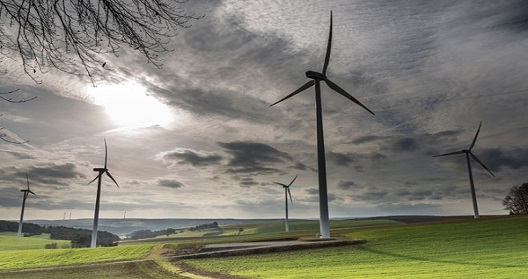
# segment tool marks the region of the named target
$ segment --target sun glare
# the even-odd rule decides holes
[[[173,116],[168,106],[167,106],[152,96],[147,94],[146,88],[134,82],[126,82],[126,83],[110,85],[99,85],[96,87],[88,87],[88,93],[94,103],[103,107],[111,120],[112,121],[123,128],[136,128],[147,127],[157,125],[163,126],[169,123],[173,120]]]

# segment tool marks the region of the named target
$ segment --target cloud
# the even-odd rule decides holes
[[[256,182],[253,178],[247,177],[243,177],[245,178],[241,178],[239,182],[240,186],[244,187],[248,187],[257,186],[261,183]]]
[[[397,152],[408,151],[413,151],[417,149],[418,147],[418,143],[412,138],[402,138],[397,140],[392,144],[391,149],[392,150]]]
[[[353,156],[355,155],[348,153],[347,154],[343,153],[331,152],[327,154],[327,159],[332,162],[338,166],[349,166],[349,164],[355,161]]]
[[[284,172],[271,166],[278,164],[282,164],[291,162],[293,158],[289,154],[280,151],[264,143],[250,142],[236,141],[234,142],[219,142],[218,145],[223,148],[225,152],[231,156],[228,163],[228,168],[227,172],[240,173],[254,173],[259,174],[282,173]]]
[[[340,189],[347,190],[348,190],[359,187],[358,186],[355,182],[351,181],[339,181],[338,186]]]
[[[496,172],[506,168],[513,169],[519,169],[528,166],[528,149],[518,148],[513,149],[509,150],[505,150],[501,148],[494,148],[490,149],[486,149],[475,154],[485,165],[493,171]]]
[[[157,182],[158,185],[164,187],[175,189],[180,188],[184,186],[184,184],[176,180],[164,179],[159,179]]]
[[[387,137],[379,136],[369,135],[367,136],[362,136],[352,141],[351,142],[351,143],[356,144],[360,144],[374,142],[378,140],[380,140],[385,138]]]
[[[184,149],[180,148],[173,151],[166,152],[161,155],[163,159],[170,162],[173,161],[178,164],[185,165],[191,165],[195,167],[199,167],[208,166],[219,164],[222,160],[221,156],[216,154],[203,152],[198,152],[188,149]]]

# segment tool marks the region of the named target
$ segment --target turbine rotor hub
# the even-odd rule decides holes
[[[309,78],[319,80],[325,80],[328,78],[324,74],[313,71],[306,71],[305,75]]]

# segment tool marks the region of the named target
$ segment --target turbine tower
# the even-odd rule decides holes
[[[21,237],[22,230],[23,224],[23,220],[25,205],[26,200],[29,194],[30,193],[34,195],[36,195],[32,190],[31,192],[29,185],[29,180],[28,175],[26,172],[27,185],[27,189],[20,190],[22,193],[23,191],[23,200],[22,204],[21,213],[18,230],[17,237],[19,240]]]
[[[97,234],[99,214],[100,195],[101,189],[101,183],[103,174],[106,174],[116,185],[119,189],[119,185],[109,172],[107,168],[107,144],[104,138],[105,148],[105,159],[103,168],[95,168],[92,170],[99,173],[93,180],[88,183],[89,185],[96,180],[98,180],[98,185],[96,198],[94,218],[92,234],[91,243],[91,248],[95,248],[97,244]]]
[[[479,218],[479,214],[477,201],[472,173],[470,156],[474,160],[478,163],[494,177],[496,176],[489,170],[489,168],[484,165],[471,151],[475,144],[481,127],[482,122],[480,122],[479,126],[472,142],[470,146],[466,151],[466,149],[454,152],[447,153],[433,156],[433,157],[437,157],[453,155],[460,154],[465,154],[466,157],[469,176],[470,186],[471,193],[474,213],[474,218],[477,219]]]
[[[269,106],[277,104],[311,87],[315,85],[315,105],[316,113],[317,135],[318,172],[319,188],[320,225],[320,232],[321,238],[330,238],[328,204],[327,190],[326,167],[324,140],[323,125],[320,82],[323,81],[333,90],[355,103],[374,115],[374,113],[343,89],[326,77],[326,73],[330,59],[332,36],[332,11],[330,14],[330,29],[326,53],[322,73],[311,71],[307,71],[305,74],[310,80],[292,93]]]
[[[287,185],[282,183],[276,182],[273,183],[280,185],[284,188],[285,192],[285,231],[287,232],[289,231],[288,216],[288,195],[291,203],[293,203],[291,194],[289,186],[290,187],[296,179],[298,175],[296,175],[292,181]]]

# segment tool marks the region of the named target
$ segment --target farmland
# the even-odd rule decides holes
[[[0,253],[0,278],[69,278],[82,275],[94,278],[190,278],[191,273],[183,273],[182,268],[196,274],[220,274],[250,278],[334,278],[523,278],[528,267],[528,252],[526,248],[528,241],[528,216],[485,217],[475,221],[467,218],[442,221],[406,224],[392,220],[347,220],[331,222],[333,235],[357,239],[363,239],[368,242],[357,245],[252,255],[202,259],[164,259],[163,255],[168,250],[176,251],[183,248],[197,247],[211,243],[292,238],[313,236],[317,230],[317,221],[302,221],[292,224],[293,232],[284,233],[280,222],[266,222],[245,224],[240,236],[234,233],[239,231],[236,225],[221,226],[226,236],[218,238],[196,238],[196,231],[190,238],[163,237],[150,240],[125,242],[116,247],[89,249],[57,249],[11,250]],[[29,272],[22,269],[54,266],[67,266],[63,268],[39,269]],[[89,264],[99,263],[95,269]]]

